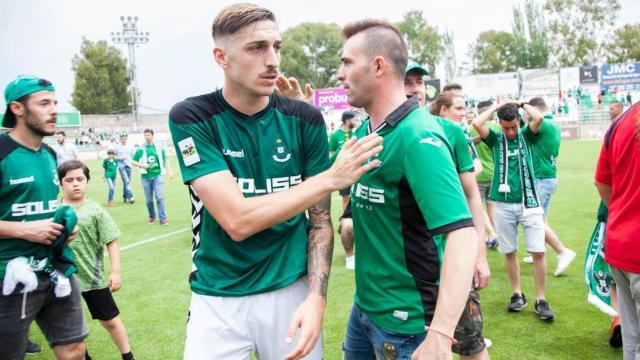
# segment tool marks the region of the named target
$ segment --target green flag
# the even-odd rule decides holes
[[[586,256],[584,273],[589,292],[588,297],[588,302],[592,304],[605,313],[613,316],[617,315],[616,311],[611,307],[611,302],[610,293],[613,280],[608,264],[604,260],[604,243],[606,222],[602,220],[599,215],[599,219],[596,225],[588,246]]]

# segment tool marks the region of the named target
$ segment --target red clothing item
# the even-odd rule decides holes
[[[640,103],[637,103],[623,114],[612,124],[607,132],[598,162],[595,179],[599,183],[611,186],[612,188],[605,242],[605,259],[607,263],[622,270],[640,274],[640,137],[638,137],[638,125],[640,121]]]

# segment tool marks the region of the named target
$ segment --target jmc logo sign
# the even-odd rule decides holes
[[[640,90],[640,63],[636,62],[634,63],[612,64],[606,64],[601,67],[601,86],[603,90],[608,91],[618,90],[619,91],[631,91]]]

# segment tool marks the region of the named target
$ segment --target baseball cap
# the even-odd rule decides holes
[[[45,90],[50,91],[55,91],[54,87],[50,81],[30,75],[21,75],[7,85],[4,92],[5,101],[7,105],[7,108],[3,118],[2,125],[3,127],[10,128],[14,127],[16,121],[14,115],[9,108],[10,103],[32,93]]]
[[[344,111],[342,114],[342,118],[341,118],[343,122],[348,119],[354,118],[355,117],[355,113],[351,111]]]
[[[424,67],[422,67],[416,63],[410,60],[406,68],[405,73],[407,73],[411,71],[415,71],[419,73],[424,76],[428,75],[429,74],[428,70]]]

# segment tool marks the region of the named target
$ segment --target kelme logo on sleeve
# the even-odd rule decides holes
[[[179,149],[184,163],[187,167],[200,162],[200,158],[195,145],[194,141],[192,137],[188,137],[178,142]]]
[[[432,137],[428,137],[421,140],[420,143],[426,143],[434,146],[439,147],[442,145],[442,141],[437,139],[435,139]]]

